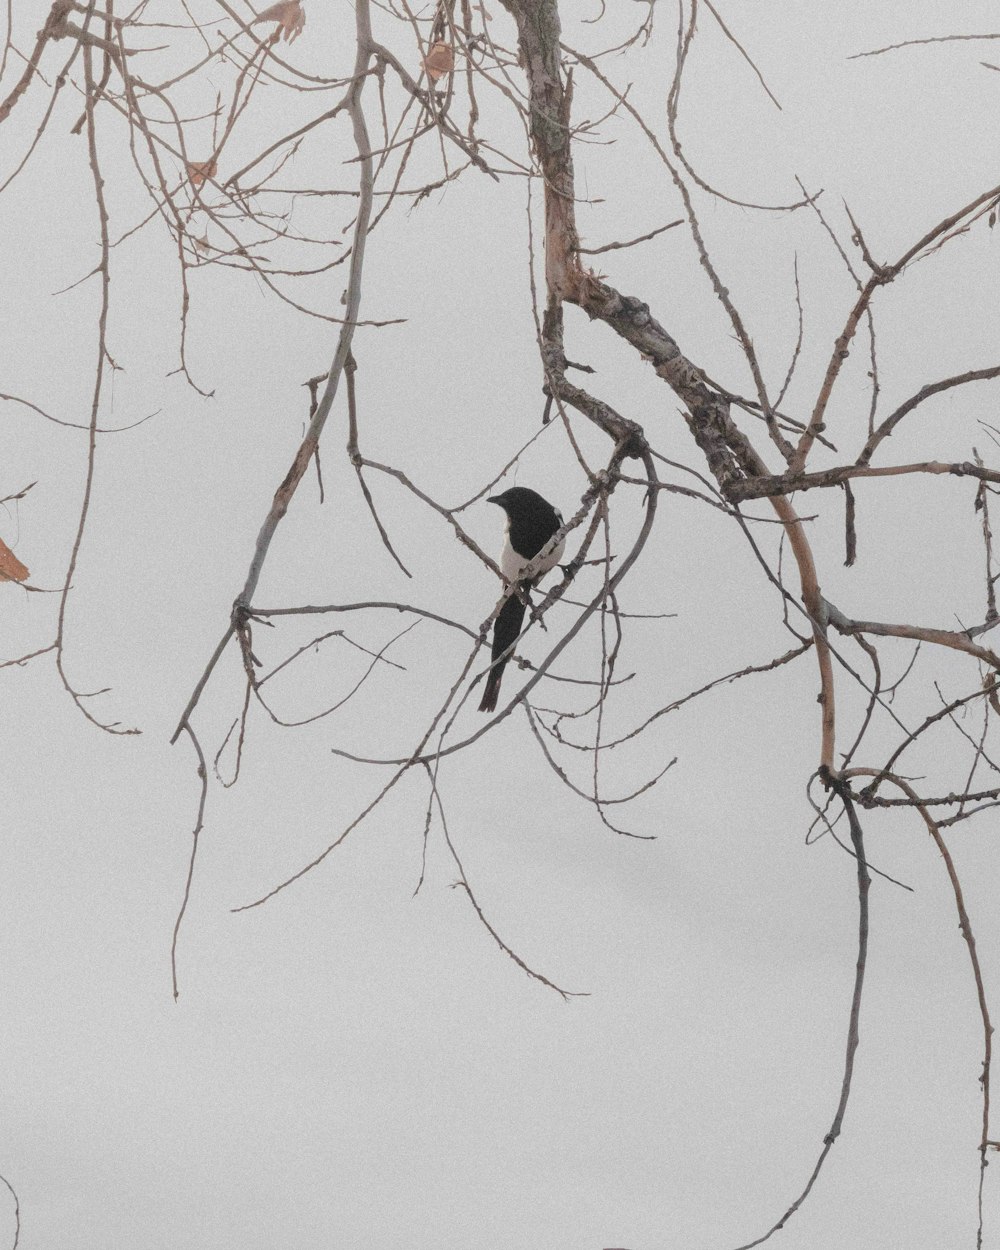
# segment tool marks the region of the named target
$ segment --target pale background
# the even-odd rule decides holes
[[[169,954],[199,792],[190,746],[167,741],[241,586],[259,524],[304,425],[304,379],[327,367],[335,330],[278,308],[246,275],[195,274],[189,356],[207,402],[175,378],[177,287],[169,240],[148,233],[116,252],[109,346],[120,366],[105,423],[157,418],[99,443],[94,505],[69,611],[67,669],[100,714],[143,732],[115,739],[87,726],[60,686],[49,656],[0,674],[4,811],[0,890],[0,1169],[20,1195],[24,1250],[345,1248],[412,1250],[728,1247],[763,1233],[804,1185],[838,1099],[856,947],[855,865],[827,836],[808,847],[805,783],[818,758],[813,659],[713,692],[609,757],[609,793],[623,793],[678,755],[678,765],[623,818],[655,842],[617,838],[555,780],[518,715],[440,771],[450,831],[490,921],[525,961],[580,997],[567,1002],[525,975],[493,945],[460,891],[436,821],[418,896],[426,781],[416,772],[321,867],[259,910],[231,915],[317,855],[371,798],[383,777],[329,753],[406,754],[461,666],[466,644],[422,625],[389,653],[408,671],[382,670],[342,712],[302,732],[251,722],[239,785],[212,787],[172,1001]],[[846,241],[845,198],[877,255],[895,256],[944,215],[996,181],[997,44],[953,42],[849,62],[852,53],[913,37],[994,30],[990,4],[760,2],[724,10],[784,107],[779,114],[705,14],[688,70],[681,124],[686,153],[704,176],[734,195],[772,203],[799,198],[793,174],[816,191]],[[972,981],[944,870],[919,820],[882,814],[866,818],[871,860],[915,890],[876,881],[860,1053],[844,1132],[806,1206],[774,1240],[786,1250],[974,1245],[981,1035]],[[363,314],[407,322],[357,336],[363,448],[449,504],[471,497],[539,426],[542,404],[528,289],[525,183],[469,175],[410,212],[402,206],[370,240]],[[98,259],[84,142],[67,134],[80,104],[67,98],[34,162],[0,200],[3,389],[68,420],[87,421],[95,338],[95,284],[53,296]],[[639,674],[611,721],[621,727],[708,680],[787,650],[777,597],[729,520],[668,494],[656,532],[622,598],[626,609],[677,615],[635,625],[621,667]],[[272,549],[258,604],[405,599],[479,626],[494,605],[497,586],[441,523],[384,479],[371,485],[413,582],[379,548],[342,449],[347,426],[339,403],[324,440],[325,507],[307,480]],[[983,619],[982,558],[969,484],[935,479],[858,486],[859,564],[842,569],[842,498],[805,496],[828,597],[856,615],[944,626]],[[703,229],[771,376],[782,377],[796,337],[791,256],[798,254],[808,332],[793,408],[812,395],[853,289],[815,217],[755,214],[699,199]],[[884,411],[931,379],[995,362],[997,246],[985,223],[878,298]],[[86,440],[10,402],[1,407],[0,495],[39,483],[0,525],[40,588],[60,585],[81,499]],[[680,228],[639,248],[598,258],[617,288],[644,297],[686,353],[722,381],[746,387],[746,370]],[[623,121],[576,160],[580,189],[606,202],[579,214],[590,244],[636,236],[680,215],[660,166]],[[659,448],[701,468],[668,391],[603,330],[568,311],[567,354],[598,367],[592,389],[660,435]],[[890,441],[891,459],[997,457],[978,421],[997,421],[994,383],[930,404]],[[996,818],[987,814],[951,836],[990,989],[997,985]],[[365,657],[331,641],[273,696],[288,715],[309,715],[353,685]],[[661,132],[677,19],[665,1],[655,40],[614,71]],[[308,3],[306,33],[286,55],[334,72],[350,65],[354,16],[345,0]],[[527,455],[516,476],[570,512],[584,487],[556,426]],[[50,642],[55,598],[2,587],[3,659]],[[404,622],[374,616],[255,632],[270,661],[334,626],[377,650]],[[105,118],[104,161],[120,230],[149,209],[130,175],[125,132]],[[242,700],[237,655],[230,651],[196,718],[213,754]],[[925,657],[911,719],[934,709],[933,678],[949,691],[970,686],[964,660]],[[855,352],[830,421],[857,428],[867,410],[864,352]],[[350,150],[346,122],[304,152],[302,170],[333,182]],[[963,779],[958,735],[912,762]],[[7,153],[33,133],[43,92],[3,127]],[[499,516],[480,503],[466,521],[486,549],[499,550]],[[637,520],[637,495],[620,492],[615,521],[623,550]],[[1000,1244],[996,1178],[987,1176],[986,1245]],[[263,119],[246,152],[296,123],[292,113]],[[633,25],[642,7],[610,0],[609,30]],[[567,0],[566,42],[596,47],[596,28],[577,26]],[[312,294],[334,312],[344,280],[337,269]],[[519,131],[492,105],[491,131],[515,151]],[[18,5],[14,23],[26,48],[42,14]],[[596,659],[593,633],[566,658],[562,672]],[[578,98],[598,117],[608,102],[581,80]],[[324,200],[307,211],[348,223],[345,207]],[[886,645],[897,676],[912,652]],[[458,729],[480,725],[470,700]]]

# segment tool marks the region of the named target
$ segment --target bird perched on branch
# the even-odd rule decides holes
[[[500,562],[501,570],[509,587],[522,580],[524,591],[557,564],[564,550],[565,540],[560,541],[540,560],[527,580],[522,579],[521,573],[549,544],[563,523],[561,514],[537,492],[523,487],[513,487],[487,500],[503,508],[507,517],[506,538]],[[510,593],[495,622],[491,654],[492,662],[479,710],[490,713],[496,708],[503,672],[522,627],[526,603],[515,593]]]

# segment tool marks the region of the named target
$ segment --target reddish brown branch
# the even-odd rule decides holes
[[[580,267],[574,207],[574,184],[570,122],[571,84],[563,81],[559,50],[560,24],[556,0],[501,0],[518,25],[520,60],[528,76],[531,141],[545,184],[545,269],[550,305],[545,324],[557,326],[560,333],[544,335],[543,350],[557,353],[555,361],[546,360],[547,374],[555,371],[562,348],[560,300],[578,304],[591,318],[601,320],[633,346],[685,403],[690,428],[724,494],[742,477],[769,475],[762,458],[730,419],[728,402],[707,385],[703,372],[690,362],[641,300],[626,296]],[[833,767],[835,716],[832,662],[825,634],[822,598],[812,554],[799,518],[786,498],[776,497],[771,502],[786,531],[799,569],[803,603],[812,623],[820,671],[822,716],[821,765]],[[689,222],[699,241],[699,253],[720,298],[727,302],[700,238],[683,182],[666,162],[688,207]],[[771,435],[783,452],[791,449],[778,431],[756,369],[764,415]],[[757,365],[745,331],[740,336],[752,370]],[[603,81],[607,81],[589,59],[573,53]],[[728,304],[738,335],[743,327]],[[666,161],[654,136],[649,136]]]

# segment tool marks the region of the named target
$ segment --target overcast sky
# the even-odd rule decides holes
[[[170,951],[200,794],[193,749],[168,740],[244,580],[258,530],[309,416],[303,381],[328,369],[338,327],[279,304],[253,276],[208,266],[192,274],[187,355],[201,398],[176,374],[179,294],[175,244],[155,225],[115,249],[107,346],[117,365],[101,424],[143,426],[99,439],[91,516],[67,609],[65,671],[96,716],[142,733],[115,737],[88,725],[61,685],[51,654],[0,672],[4,812],[0,920],[0,1170],[19,1195],[23,1250],[326,1250],[664,1250],[740,1246],[768,1229],[806,1184],[839,1098],[857,939],[855,864],[827,835],[808,843],[807,780],[819,761],[817,682],[813,657],[711,692],[605,758],[606,793],[626,794],[677,758],[660,783],[611,817],[643,840],[616,835],[550,771],[520,713],[439,769],[448,832],[488,921],[522,961],[574,996],[564,1000],[500,951],[468,902],[435,812],[424,853],[427,775],[414,769],[323,864],[260,908],[233,914],[316,858],[372,800],[389,775],[332,754],[408,755],[464,665],[468,639],[425,622],[394,644],[355,700],[300,731],[250,717],[238,784],[222,787],[211,764],[243,702],[239,653],[229,648],[195,716],[211,778],[195,876],[178,950],[179,1000],[172,999]],[[679,135],[700,176],[731,196],[773,205],[814,191],[847,246],[846,200],[875,256],[888,260],[996,180],[997,43],[948,41],[850,61],[851,54],[910,39],[997,30],[992,4],[755,2],[719,8],[782,107],[703,11],[685,82]],[[809,1200],[775,1239],[785,1250],[974,1245],[983,1034],[947,876],[920,820],[883,812],[866,819],[870,860],[911,890],[876,878],[861,1043],[845,1128]],[[473,497],[541,426],[543,405],[529,282],[527,180],[469,173],[413,206],[400,203],[369,239],[362,316],[400,323],[356,333],[361,448],[449,506]],[[70,134],[81,100],[67,87],[33,160],[0,197],[0,389],[66,421],[87,423],[96,349],[97,283],[82,282],[100,257],[85,139]],[[790,649],[778,597],[733,521],[695,501],[664,493],[656,533],[621,596],[624,611],[664,615],[630,622],[618,673],[638,675],[609,702],[607,734],[618,735],[689,690]],[[498,584],[441,520],[385,476],[369,482],[409,580],[379,543],[345,454],[346,410],[339,398],[322,444],[325,504],[307,479],[275,540],[256,599],[260,607],[384,600],[416,604],[477,628],[495,606]],[[802,496],[828,598],[855,616],[949,627],[984,619],[982,553],[971,485],[936,477],[858,484],[859,562],[846,570],[841,492]],[[785,407],[803,417],[855,290],[816,215],[760,213],[696,197],[706,243],[746,319],[767,376],[780,382],[796,344],[795,258],[806,319],[800,365]],[[882,411],[934,379],[996,363],[996,238],[984,221],[879,297]],[[0,496],[37,486],[0,512],[0,535],[48,591],[62,585],[86,475],[86,438],[9,401],[0,405]],[[685,229],[593,258],[617,289],[642,297],[687,354],[717,381],[749,394],[748,372]],[[635,127],[616,117],[575,157],[584,245],[634,238],[682,215],[668,176]],[[391,611],[256,627],[255,648],[269,667],[324,630],[344,629],[272,683],[272,708],[286,720],[308,717],[341,698],[408,621]],[[659,451],[704,471],[673,397],[607,330],[567,309],[567,355],[598,370],[587,385],[656,435]],[[938,399],[893,437],[884,461],[997,459],[995,382]],[[956,827],[951,842],[990,991],[997,983],[995,815]],[[676,44],[676,10],[659,0],[654,38],[602,63],[666,143],[665,109]],[[348,0],[306,0],[307,27],[280,55],[315,74],[350,73],[355,21]],[[152,209],[130,161],[128,129],[103,104],[97,119],[115,239]],[[534,487],[571,515],[587,483],[556,421],[505,481]],[[51,643],[58,597],[0,585],[3,660]],[[283,185],[356,186],[349,127],[343,118],[308,139]],[[234,137],[233,167],[330,103],[268,89]],[[897,711],[911,725],[976,680],[967,657],[922,654]],[[602,6],[564,0],[565,42],[586,51],[609,45],[642,20],[646,5],[609,0],[604,25],[586,24]],[[868,412],[867,360],[854,352],[829,417],[852,457]],[[29,146],[50,95],[38,82],[1,128],[0,182]],[[910,768],[960,788],[968,744],[955,732],[914,753]],[[294,227],[347,239],[353,200],[297,200]],[[524,132],[503,98],[483,96],[481,131],[524,163]],[[615,493],[611,542],[624,553],[640,524],[641,489]],[[190,117],[210,108],[233,74],[214,62],[185,88]],[[483,501],[461,515],[475,541],[498,556],[502,518]],[[345,279],[339,267],[301,286],[302,297],[336,316]],[[555,666],[565,676],[600,672],[595,628]],[[170,26],[142,33],[165,65],[199,47]],[[376,32],[418,73],[411,31],[375,9]],[[14,1],[15,45],[29,52],[42,8]],[[579,75],[575,115],[598,119],[610,100]],[[404,186],[441,176],[434,142],[414,156]],[[190,6],[211,41],[234,26],[206,0]],[[985,1245],[1000,1246],[998,1188],[987,1175]],[[581,696],[551,681],[535,692],[541,706],[582,707]],[[886,683],[903,674],[913,647],[888,642]],[[864,704],[844,682],[844,750]],[[894,728],[876,724],[866,764],[882,764]],[[607,444],[580,424],[582,452],[602,464]],[[464,738],[482,723],[470,698],[452,734]],[[145,17],[176,24],[184,7],[158,0]],[[512,46],[512,23],[491,3],[493,37]],[[589,785],[590,756],[562,760],[577,785]],[[14,1220],[0,1192],[0,1244],[13,1243]],[[536,629],[523,651],[537,662],[549,639]],[[776,527],[759,526],[760,543],[776,555]],[[42,62],[51,83],[68,45]],[[208,122],[191,141],[212,150]],[[22,71],[10,60],[0,96]],[[232,742],[218,768],[232,779]]]

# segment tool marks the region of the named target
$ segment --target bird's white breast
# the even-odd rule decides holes
[[[518,580],[523,569],[533,562],[517,553],[511,545],[509,535],[510,523],[508,519],[505,534],[505,539],[500,562],[501,571],[508,582],[513,582]],[[534,575],[538,577],[552,569],[559,561],[563,553],[565,545],[565,538],[538,564]]]

